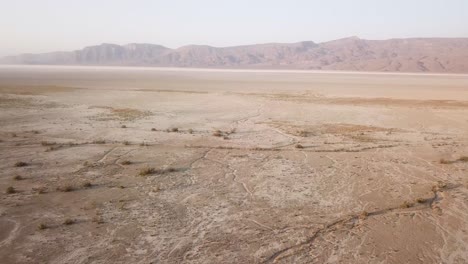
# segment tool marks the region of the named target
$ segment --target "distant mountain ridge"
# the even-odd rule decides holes
[[[139,66],[176,67],[220,68],[284,69],[336,70],[357,71],[425,72],[452,73],[468,73],[468,38],[422,38],[378,40],[367,40],[356,37],[351,37],[322,43],[307,41],[295,43],[274,43],[227,47],[215,47],[203,45],[193,45],[172,49],[160,45],[135,43],[125,45],[103,44],[69,52],[55,52],[39,54],[25,54],[1,58],[0,63],[5,64],[81,65]]]

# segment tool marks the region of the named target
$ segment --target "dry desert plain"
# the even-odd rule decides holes
[[[34,66],[0,66],[0,263],[468,263],[468,75],[377,74],[286,71],[199,70],[135,68]]]

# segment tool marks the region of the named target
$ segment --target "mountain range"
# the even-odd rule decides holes
[[[0,64],[55,65],[96,65],[129,66],[184,67],[211,68],[288,69],[332,70],[355,71],[425,72],[450,73],[468,73],[468,38],[425,38],[374,40],[367,40],[356,37],[352,37],[321,43],[309,41],[294,43],[274,43],[227,47],[215,47],[203,45],[191,45],[173,49],[153,44],[129,44],[125,45],[107,44],[92,46],[79,50],[67,52],[56,52],[37,54],[25,54],[0,58]]]

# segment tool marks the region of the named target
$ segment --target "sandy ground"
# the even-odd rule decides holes
[[[468,263],[468,157],[468,125],[468,75],[417,75],[243,71],[196,71],[67,67],[0,67],[0,263]]]

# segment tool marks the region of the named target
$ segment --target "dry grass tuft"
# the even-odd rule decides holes
[[[15,175],[13,178],[13,180],[19,181],[25,179],[20,175]]]
[[[83,188],[88,188],[92,187],[92,183],[88,181],[86,182],[85,182],[82,184]]]
[[[149,167],[145,168],[144,168],[140,170],[139,175],[141,176],[145,176],[153,174],[156,172],[155,168]]]
[[[58,144],[56,142],[42,141],[41,140],[41,145],[44,146],[52,146]]]
[[[193,134],[194,130],[193,132],[193,129],[188,129],[188,133],[191,134]]]
[[[44,230],[48,228],[48,227],[45,223],[41,223],[38,225],[38,229],[40,230]]]
[[[28,163],[20,161],[21,162],[17,162],[13,165],[15,165],[15,167],[24,167],[30,165]]]
[[[412,207],[414,204],[410,202],[406,201],[404,202],[400,205],[400,209],[401,208],[403,209]]]
[[[95,140],[91,143],[96,144],[104,144],[107,142],[105,140],[99,139],[97,140]]]
[[[123,144],[126,145],[130,145],[130,142],[128,141],[123,141]]]
[[[17,137],[17,134],[16,133],[12,133],[11,136],[13,137]]]
[[[40,187],[34,190],[39,194],[43,194],[47,193],[47,188],[43,187]]]
[[[426,202],[428,200],[424,198],[419,198],[415,201],[418,203],[422,204]]]
[[[148,146],[149,144],[145,142],[143,142],[138,145],[142,146]]]
[[[308,132],[304,130],[299,130],[298,132],[297,130],[297,135],[299,135],[301,137],[307,137],[308,136]]]
[[[17,192],[15,188],[11,186],[9,187],[7,187],[6,192],[6,194],[13,194]]]
[[[102,217],[98,216],[94,216],[92,220],[92,222],[99,224],[101,224],[105,223]]]
[[[75,223],[75,220],[73,219],[68,218],[64,220],[63,224],[66,225],[71,225]]]
[[[66,192],[70,192],[74,190],[74,187],[71,185],[67,185],[63,186],[57,187],[57,191]]]
[[[127,128],[127,126],[126,125],[122,125],[121,128]]]
[[[359,214],[359,219],[363,220],[367,219],[367,218],[369,215],[370,214],[366,211],[362,211],[360,215]]]
[[[440,158],[440,163],[443,164],[452,164],[458,162],[468,162],[468,156],[463,156],[455,160],[447,160],[442,158],[441,160]]]
[[[302,149],[304,148],[304,146],[300,144],[296,144],[295,147],[295,148]]]
[[[151,128],[151,131],[157,131],[157,129],[155,128]]]
[[[132,164],[132,162],[128,160],[125,160],[121,162],[121,165],[128,165]]]
[[[170,132],[179,132],[179,129],[177,128],[172,128],[171,127]]]
[[[222,131],[218,130],[215,130],[212,135],[216,137],[222,137],[223,135]]]

